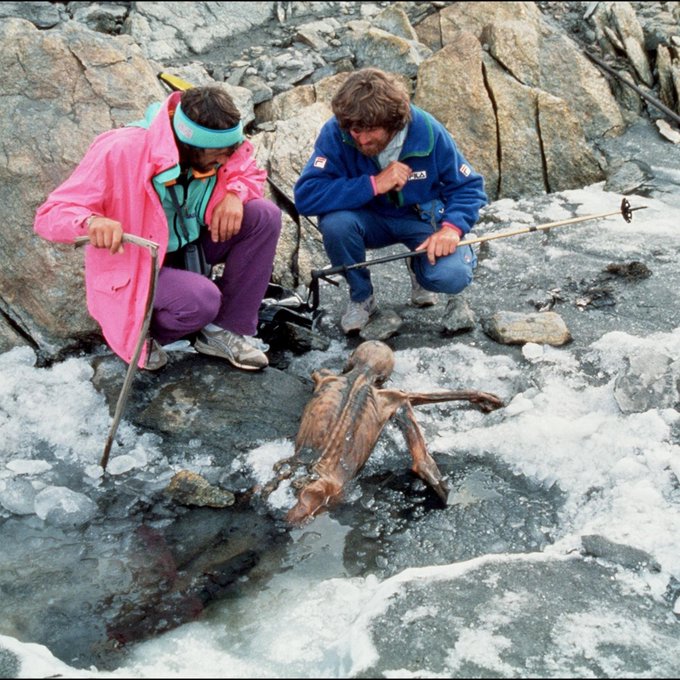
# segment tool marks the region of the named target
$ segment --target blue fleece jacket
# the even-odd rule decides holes
[[[411,104],[412,117],[399,159],[413,170],[402,191],[376,196],[371,178],[381,171],[376,158],[368,157],[359,151],[350,135],[341,129],[335,116],[325,123],[316,140],[314,151],[294,187],[296,209],[303,215],[321,215],[339,210],[370,209],[385,215],[399,217],[413,214],[418,205],[423,206],[433,201],[442,201],[444,210],[437,221],[453,224],[464,233],[468,233],[478,218],[479,209],[487,203],[483,177],[475,172],[460,152],[447,129],[431,115]]]

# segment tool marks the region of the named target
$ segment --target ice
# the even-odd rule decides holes
[[[25,479],[17,478],[18,479],[0,480],[0,505],[10,512],[19,515],[28,515],[34,513],[34,502],[36,493],[32,484]]]
[[[73,491],[66,487],[48,486],[36,495],[34,504],[35,512],[40,518],[51,524],[62,527],[83,525],[96,515],[97,507],[95,503],[84,494]]]

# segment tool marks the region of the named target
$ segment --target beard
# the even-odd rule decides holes
[[[378,139],[373,139],[369,142],[363,145],[359,144],[355,139],[355,143],[359,151],[366,156],[371,157],[377,156],[387,148],[397,132],[392,132]]]

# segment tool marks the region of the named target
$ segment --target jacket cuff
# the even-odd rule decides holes
[[[244,204],[248,196],[248,192],[247,188],[243,186],[241,182],[236,181],[226,186],[225,190],[225,194],[230,193],[236,195],[239,200]]]
[[[464,231],[455,225],[449,222],[444,221],[441,226],[446,227],[455,230],[459,235],[462,238],[464,235]]]
[[[90,223],[92,219],[99,216],[93,213],[89,212],[83,217],[76,217],[74,220],[74,225],[76,226],[77,230],[83,233],[87,233],[89,230]]]

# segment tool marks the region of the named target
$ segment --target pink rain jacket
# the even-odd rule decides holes
[[[152,183],[153,177],[178,165],[179,157],[170,117],[181,97],[181,92],[173,92],[167,98],[149,127],[125,127],[105,132],[96,138],[70,177],[49,195],[37,212],[33,229],[42,237],[55,242],[72,243],[76,237],[88,234],[84,221],[92,214],[104,216],[121,222],[124,232],[153,241],[159,245],[158,260],[163,262],[168,242],[168,225],[160,199]],[[100,325],[105,339],[114,352],[130,363],[142,328],[151,279],[152,267],[149,249],[126,242],[123,253],[112,254],[105,248],[85,247],[85,277],[88,311]],[[258,167],[254,161],[252,144],[246,140],[218,171],[216,184],[205,213],[206,224],[210,224],[214,208],[228,192],[236,194],[243,202],[262,197],[267,173]],[[148,344],[141,353],[139,365],[144,366],[148,352]]]

